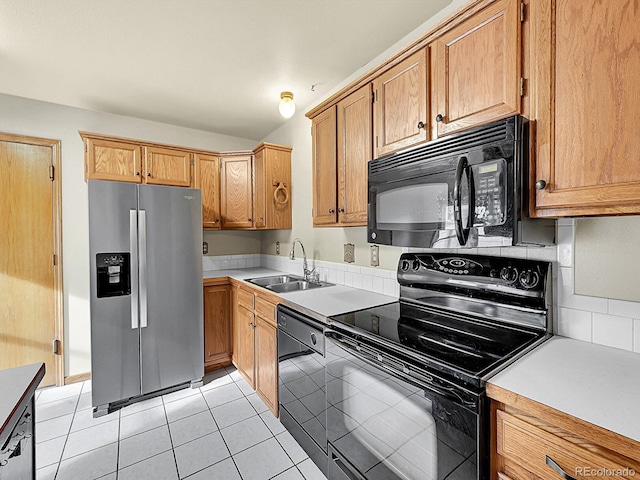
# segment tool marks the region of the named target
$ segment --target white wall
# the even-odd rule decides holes
[[[0,132],[61,140],[62,190],[64,320],[66,353],[65,364],[65,376],[74,375],[90,371],[89,275],[88,220],[87,187],[83,177],[84,159],[83,143],[77,131],[81,130],[211,150],[252,149],[258,144],[255,140],[237,138],[121,116],[101,113],[0,94]]]

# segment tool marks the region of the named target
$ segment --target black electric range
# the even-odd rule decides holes
[[[523,259],[460,254],[419,253],[401,255],[397,272],[401,296],[397,302],[331,317],[326,331],[327,429],[329,444],[329,478],[360,478],[411,479],[434,478],[484,479],[488,474],[488,405],[485,399],[485,380],[551,336],[550,299],[551,268],[549,263]],[[414,432],[406,435],[395,431]]]

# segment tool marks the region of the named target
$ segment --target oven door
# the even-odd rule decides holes
[[[477,480],[482,478],[482,467],[477,460],[483,458],[482,425],[478,399],[477,411],[462,405],[453,390],[409,378],[410,367],[380,351],[345,337],[335,330],[327,330],[326,356],[327,400],[327,432],[329,444],[329,479],[441,480],[446,477],[459,480]]]

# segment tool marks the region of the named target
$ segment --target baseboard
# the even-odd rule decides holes
[[[69,376],[64,378],[64,384],[66,385],[74,383],[82,382],[91,379],[91,373],[89,372],[85,372],[85,373],[74,375]]]

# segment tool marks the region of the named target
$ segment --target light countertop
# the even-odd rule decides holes
[[[8,369],[0,371],[0,383],[2,386],[0,393],[0,448],[4,445],[8,437],[12,432],[20,417],[29,402],[32,398],[37,388],[45,373],[45,367],[43,363],[32,364]]]
[[[505,389],[636,441],[640,441],[640,354],[563,337],[555,336],[493,377],[487,382]]]
[[[397,298],[377,293],[341,285],[333,285],[325,287],[277,294],[282,300],[284,304],[321,321],[326,322],[327,317],[353,311],[398,301]],[[284,272],[259,267],[255,268],[209,271],[203,271],[203,278],[229,277],[240,280],[252,278],[284,274]]]

